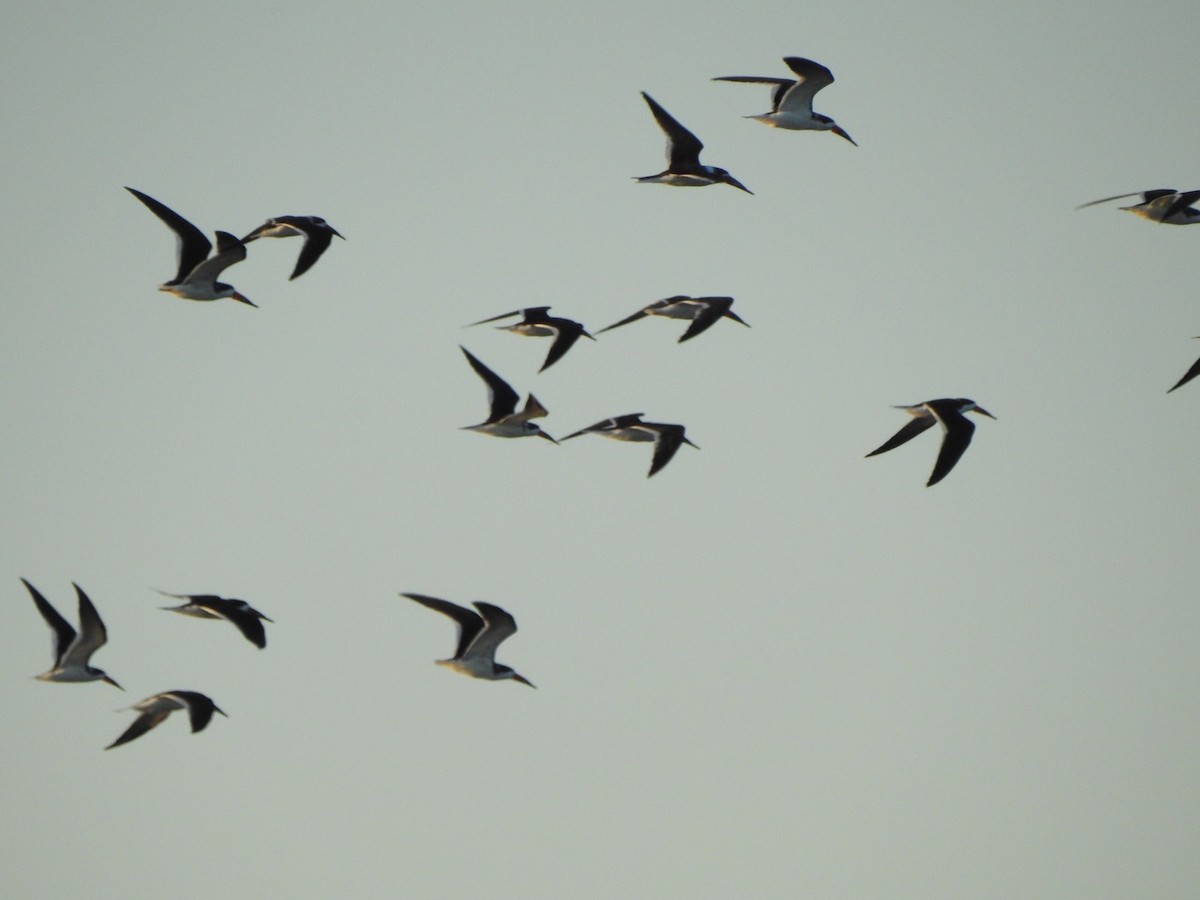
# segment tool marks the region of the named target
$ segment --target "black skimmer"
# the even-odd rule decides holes
[[[651,477],[668,464],[683,443],[699,449],[685,434],[685,425],[642,422],[642,412],[609,418],[576,432],[561,439],[565,441],[584,434],[593,433],[616,440],[655,443],[652,461],[647,477]]]
[[[212,619],[224,619],[236,626],[246,639],[262,650],[266,645],[266,636],[263,621],[274,622],[252,607],[245,600],[225,598],[219,596],[202,594],[176,594],[158,591],[165,596],[187,600],[185,605],[160,608],[199,618]]]
[[[246,250],[243,242],[233,235],[222,231],[215,232],[217,240],[217,254],[208,259],[212,244],[197,227],[157,200],[135,189],[127,187],[129,191],[175,232],[177,239],[178,270],[175,278],[159,286],[159,290],[187,299],[203,301],[231,298],[252,306],[257,306],[235,290],[233,286],[216,280],[224,269],[246,258]]]
[[[965,413],[972,411],[994,419],[996,418],[971,400],[962,398],[952,399],[944,398],[910,406],[896,406],[911,415],[913,419],[882,445],[867,455],[868,457],[880,454],[900,446],[931,427],[936,422],[942,426],[944,433],[942,445],[934,468],[926,486],[932,486],[948,475],[970,444],[975,427],[973,423],[965,418]]]
[[[531,687],[536,686],[509,667],[495,662],[494,656],[499,645],[517,631],[515,620],[507,611],[490,603],[474,602],[478,613],[445,600],[414,593],[401,593],[405,597],[444,614],[455,620],[458,626],[458,642],[453,657],[435,662],[472,677],[490,680],[513,680]]]
[[[1197,360],[1178,382],[1174,386],[1168,390],[1168,394],[1192,380],[1198,375],[1200,375],[1200,360]]]
[[[176,710],[187,709],[193,734],[202,730],[209,724],[215,712],[228,717],[208,696],[194,691],[174,690],[152,695],[132,707],[141,713],[125,732],[104,749],[111,749],[134,740],[155,727]]]
[[[329,246],[334,236],[344,239],[325,219],[315,216],[289,216],[273,217],[241,239],[244,244],[263,237],[280,238],[304,234],[305,240],[289,280],[298,278],[313,266]]]
[[[493,322],[518,315],[523,317],[521,321],[507,326],[497,326],[499,329],[526,336],[551,336],[555,338],[539,371],[543,371],[561,358],[581,336],[596,340],[586,330],[582,324],[573,320],[548,315],[549,306],[517,310],[475,322],[471,326]]]
[[[1120,208],[1124,211],[1128,211],[1142,218],[1164,224],[1183,225],[1200,223],[1200,210],[1191,207],[1200,197],[1200,190],[1179,192],[1173,189],[1155,189],[1139,193],[1136,192],[1108,197],[1082,204],[1078,209],[1129,197],[1141,196],[1141,203]]]
[[[699,157],[703,145],[699,139],[670,115],[648,94],[641,92],[657,122],[667,136],[667,150],[668,168],[662,172],[651,176],[636,177],[636,181],[643,183],[660,183],[677,186],[704,186],[719,183],[725,183],[748,193],[754,193],[737,181],[726,169],[700,164]]]
[[[785,57],[784,61],[797,76],[796,80],[765,76],[728,76],[718,77],[713,80],[774,85],[772,110],[768,113],[746,117],[774,127],[795,130],[830,131],[857,146],[856,142],[831,118],[813,111],[812,102],[816,93],[834,82],[834,77],[828,68],[812,60],[798,57]]]
[[[733,297],[693,297],[678,295],[654,302],[628,317],[599,331],[599,333],[636,321],[647,316],[658,316],[682,319],[691,319],[691,324],[677,341],[685,342],[706,330],[722,317],[729,318],[749,328],[747,323],[730,310]]]
[[[31,583],[21,578],[31,595],[39,612],[51,629],[53,636],[54,665],[51,669],[34,677],[40,680],[54,682],[87,682],[100,680],[122,689],[120,685],[103,671],[90,665],[88,659],[107,642],[106,629],[93,604],[83,590],[75,583],[78,600],[80,632],[75,630]]]
[[[488,418],[484,422],[471,426],[463,426],[464,430],[471,430],[499,437],[513,438],[535,435],[557,443],[554,438],[540,429],[531,419],[547,416],[548,412],[532,394],[528,395],[524,409],[520,412],[515,411],[519,398],[511,386],[460,345],[472,367],[488,386],[490,410]]]

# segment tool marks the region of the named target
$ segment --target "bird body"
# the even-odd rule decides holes
[[[53,636],[54,665],[44,673],[35,676],[38,680],[63,683],[103,681],[124,690],[120,685],[102,670],[90,665],[90,657],[107,642],[106,629],[89,597],[78,585],[74,584],[78,599],[79,619],[78,633],[30,582],[22,578],[24,584],[31,595],[39,612],[51,629]]]

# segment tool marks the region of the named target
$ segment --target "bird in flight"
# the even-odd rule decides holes
[[[642,421],[643,412],[609,418],[565,437],[563,441],[585,434],[596,434],[616,440],[638,442],[654,442],[655,446],[649,471],[647,477],[651,477],[668,464],[683,443],[699,449],[685,434],[685,425],[648,422]]]
[[[547,416],[548,412],[530,392],[523,411],[516,412],[519,397],[511,386],[464,348],[460,346],[472,367],[488,386],[490,411],[487,420],[478,424],[463,428],[499,437],[512,438],[536,435],[557,444],[555,440],[530,419]]]
[[[31,595],[38,610],[52,631],[54,659],[52,668],[35,677],[39,680],[54,682],[87,682],[100,680],[122,689],[120,685],[102,670],[89,664],[90,657],[107,642],[106,629],[91,600],[78,585],[74,585],[78,598],[79,632],[74,629],[30,582],[22,578],[24,584]]]
[[[309,270],[317,261],[329,246],[334,236],[344,239],[325,219],[317,216],[294,216],[289,215],[271,218],[241,239],[244,244],[263,237],[276,238],[292,237],[303,234],[305,239],[300,251],[295,267],[288,280],[294,280]]]
[[[766,113],[747,117],[773,127],[794,130],[830,131],[857,146],[856,142],[831,117],[812,111],[813,98],[821,90],[834,82],[834,77],[828,68],[812,60],[798,57],[785,57],[784,61],[797,77],[793,79],[765,76],[723,76],[712,79],[719,81],[765,84],[773,86],[772,109]]]
[[[132,708],[140,712],[138,718],[112,743],[104,749],[111,749],[134,740],[157,726],[176,710],[187,709],[192,733],[202,731],[209,724],[215,712],[228,717],[208,696],[194,691],[174,690],[153,695],[141,701]]]
[[[648,94],[641,92],[659,125],[667,137],[668,168],[658,174],[634,178],[640,183],[661,183],[676,186],[705,186],[720,183],[725,183],[748,193],[753,193],[736,179],[725,169],[701,164],[699,158],[703,145],[697,137],[676,120]]]
[[[927,486],[933,486],[948,475],[970,444],[976,426],[964,416],[968,412],[975,412],[993,419],[996,418],[971,400],[963,398],[954,399],[944,398],[910,406],[897,406],[914,417],[890,439],[867,455],[869,457],[884,453],[902,445],[931,427],[935,422],[941,425],[944,432],[942,445]]]
[[[189,601],[184,605],[160,608],[194,617],[208,619],[224,619],[236,626],[246,639],[262,650],[266,645],[266,636],[263,621],[269,622],[273,621],[249,605],[246,601],[205,594],[176,594],[158,591],[165,596]]]
[[[733,297],[693,297],[679,295],[652,302],[628,317],[602,329],[597,334],[631,323],[647,316],[655,316],[691,320],[691,323],[678,340],[682,343],[704,332],[722,317],[731,319],[749,328],[749,325],[730,309]]]
[[[551,307],[545,306],[516,310],[472,323],[468,327],[493,322],[519,315],[523,317],[520,321],[509,325],[496,327],[519,335],[540,337],[553,336],[554,340],[539,371],[544,371],[564,356],[581,336],[594,341],[594,337],[588,333],[582,324],[576,321],[547,314]]]
[[[498,646],[517,631],[515,620],[506,610],[489,603],[475,601],[476,612],[442,599],[415,593],[401,593],[405,597],[452,618],[458,625],[458,641],[453,657],[435,662],[463,674],[487,680],[512,680],[533,687],[532,683],[508,666],[496,663],[494,658]]]
[[[1131,197],[1141,197],[1141,202],[1121,209],[1145,219],[1163,224],[1184,225],[1200,223],[1200,211],[1192,206],[1200,197],[1200,190],[1179,192],[1174,189],[1154,189],[1140,193],[1136,192],[1103,198],[1080,205],[1075,209],[1081,209],[1115,200]]]
[[[196,226],[157,200],[135,189],[127,187],[130,192],[175,232],[177,240],[177,274],[173,279],[160,285],[158,289],[186,299],[204,301],[231,298],[252,306],[257,306],[230,285],[216,280],[226,268],[246,258],[245,244],[234,235],[221,231],[216,232],[217,254],[208,258],[213,245]]]

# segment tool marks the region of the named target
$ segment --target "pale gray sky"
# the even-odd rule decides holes
[[[0,16],[4,237],[0,483],[2,802],[10,832],[0,848],[6,893],[19,898],[566,897],[1190,898],[1200,877],[1196,523],[1200,384],[1164,393],[1200,354],[1196,229],[1157,226],[1084,200],[1155,187],[1196,188],[1195,2],[868,3],[444,4],[419,10],[379,4],[8,4]],[[321,214],[345,235],[307,275],[288,283],[298,241],[262,241],[224,277],[261,306],[190,303],[155,291],[173,272],[173,237],[123,186],[157,197],[203,229],[245,233],[273,214]],[[588,437],[566,444],[499,440],[457,430],[484,418],[485,392],[457,344],[550,408],[544,427],[557,436],[626,411],[685,425],[696,444],[648,481],[649,448]],[[541,375],[547,343],[463,324],[525,305],[545,305],[596,330],[674,293],[731,294],[751,330],[727,322],[680,346],[680,323],[639,322],[580,345]],[[499,654],[539,688],[462,678],[431,664],[453,650],[453,625],[398,591],[501,604],[522,627]],[[49,664],[48,633],[18,579],[25,576],[74,621],[73,579],[97,602],[111,641],[94,659],[128,689],[33,682]],[[812,56],[838,76],[816,105],[856,137],[776,131],[740,117],[769,109],[768,88],[709,81],[728,74],[787,75],[783,55]],[[993,413],[951,476],[927,490],[938,433],[865,461],[905,420],[891,405],[969,396]],[[638,92],[645,89],[705,142],[704,161],[727,168],[756,194],[634,184],[663,167],[663,140]],[[104,753],[132,716],[112,710],[173,687],[207,692],[230,715],[194,736],[178,716],[132,744]],[[166,614],[153,588],[241,596],[277,621],[260,653],[228,626]]]

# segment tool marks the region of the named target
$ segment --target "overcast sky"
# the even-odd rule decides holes
[[[1187,898],[1200,880],[1200,737],[1196,506],[1200,469],[1200,382],[1165,393],[1199,356],[1198,229],[1159,226],[1088,200],[1125,191],[1196,187],[1196,2],[857,3],[357,4],[8,4],[0,17],[5,300],[0,306],[0,575],[0,684],[3,883],[13,898],[438,897]],[[173,237],[123,186],[152,195],[204,229],[245,234],[272,215],[321,215],[344,235],[308,274],[289,283],[299,240],[261,240],[224,277],[259,306],[182,301],[155,289],[174,275]],[[486,393],[458,344],[550,409],[542,427],[557,437],[623,412],[684,424],[693,442],[649,480],[650,447],[585,436],[561,446],[460,431],[486,417]],[[680,346],[684,323],[647,319],[583,342],[539,375],[549,342],[464,324],[524,306],[545,306],[595,331],[671,294],[731,295],[749,330],[727,321]],[[432,665],[454,650],[454,624],[398,592],[500,604],[521,626],[497,655],[538,686],[473,680]],[[25,576],[74,623],[74,580],[90,593],[109,629],[95,662],[127,688],[32,681],[50,665],[49,635],[19,579]],[[744,117],[769,110],[768,87],[710,81],[719,75],[787,75],[787,55],[816,58],[838,77],[815,104],[858,140],[770,129]],[[967,396],[991,412],[955,471],[928,489],[940,430],[866,460],[907,418],[892,405]],[[635,184],[664,166],[662,136],[638,92],[645,90],[702,139],[704,162],[726,168],[755,193]],[[104,752],[135,714],[113,711],[169,688],[206,692],[230,715],[194,736],[179,715],[127,746]],[[243,597],[275,621],[260,652],[228,625],[163,613],[157,589]]]

